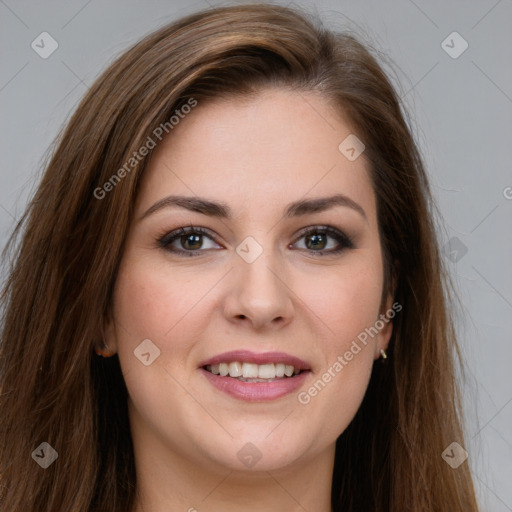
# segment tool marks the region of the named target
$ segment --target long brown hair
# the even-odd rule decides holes
[[[128,512],[133,508],[136,489],[134,458],[126,406],[127,393],[117,356],[107,359],[98,358],[92,349],[101,337],[101,325],[107,314],[138,187],[151,151],[123,173],[118,172],[162,123],[193,98],[199,105],[208,98],[250,95],[267,86],[283,87],[300,92],[316,91],[342,113],[366,145],[365,153],[376,197],[386,279],[383,295],[396,283],[394,298],[404,309],[396,316],[386,364],[376,364],[363,403],[347,430],[337,439],[331,501],[335,511],[462,512],[478,511],[467,461],[454,470],[440,456],[454,440],[464,447],[459,394],[454,375],[459,354],[449,307],[450,290],[435,236],[434,205],[420,155],[406,122],[400,100],[372,52],[352,35],[329,32],[315,19],[295,9],[262,4],[211,9],[188,16],[149,35],[115,61],[91,87],[58,140],[39,187],[11,239],[10,248],[13,262],[2,296],[3,315],[0,354],[1,403],[0,484],[2,510],[31,512],[72,510]],[[45,470],[33,461],[32,452],[45,441],[58,453],[58,459]],[[103,195],[104,184],[119,176]]]

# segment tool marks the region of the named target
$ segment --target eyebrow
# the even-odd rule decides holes
[[[169,196],[160,200],[153,205],[142,215],[141,220],[151,215],[156,212],[169,207],[180,207],[190,211],[197,212],[209,216],[231,220],[234,217],[231,209],[225,202],[215,202],[204,198],[192,196]],[[291,218],[314,213],[322,212],[337,206],[348,207],[359,213],[365,219],[367,219],[365,211],[357,202],[342,194],[337,194],[329,197],[300,200],[289,204],[284,211],[284,218]]]

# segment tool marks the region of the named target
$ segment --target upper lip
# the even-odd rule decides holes
[[[311,369],[307,362],[295,356],[281,352],[271,352],[257,353],[246,350],[236,350],[223,353],[202,361],[198,366],[201,367],[223,363],[240,362],[246,362],[260,365],[274,363],[279,363],[294,366],[295,369],[306,370]]]

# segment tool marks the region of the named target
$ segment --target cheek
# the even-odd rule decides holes
[[[302,280],[303,284],[298,290],[298,294],[307,306],[322,321],[319,325],[325,336],[324,341],[327,345],[327,352],[332,355],[334,349],[337,353],[346,351],[352,340],[368,327],[373,325],[378,318],[382,288],[382,273],[380,262],[377,258],[366,258],[357,256],[335,271],[327,272],[322,276],[317,275],[313,285],[310,278]]]
[[[176,334],[185,322],[179,322],[190,308],[189,304],[190,294],[182,292],[183,288],[182,283],[174,282],[167,277],[161,267],[150,264],[145,258],[134,258],[128,253],[122,263],[117,280],[114,295],[114,309],[115,335],[120,363],[129,393],[139,405],[148,401],[154,404],[159,399],[158,395],[161,389],[173,389],[173,380],[164,370],[168,367],[170,357],[181,367],[180,363],[186,360],[188,338]],[[149,352],[149,357],[141,355]],[[145,362],[150,362],[146,367]]]
[[[205,276],[200,280],[190,270],[180,270],[169,273],[169,268],[150,260],[139,259],[126,262],[121,269],[116,286],[114,307],[116,322],[125,328],[125,333],[118,333],[122,338],[128,333],[133,338],[141,340],[147,338],[154,339],[155,343],[163,347],[171,340],[183,339],[177,335],[189,316],[196,314],[197,307],[215,282],[215,276]]]
[[[368,259],[365,263],[361,257],[356,264],[347,266],[332,274],[323,283],[321,287],[304,287],[301,292],[308,306],[322,321],[324,336],[319,340],[323,354],[323,366],[316,374],[312,383],[298,399],[307,411],[316,417],[329,417],[330,421],[324,425],[326,437],[335,437],[345,430],[360,406],[367,388],[374,362],[374,338],[367,335],[365,340],[365,329],[373,326],[378,318],[381,296],[382,274],[378,258]]]
[[[177,381],[186,387],[194,375],[192,364],[197,358],[193,353],[208,330],[211,319],[209,294],[226,272],[222,269],[218,271],[204,272],[199,276],[196,268],[173,267],[166,261],[152,257],[134,256],[128,252],[120,268],[114,295],[114,308],[117,349],[126,384],[133,397],[151,396],[152,403],[160,397],[164,403],[171,399],[178,403],[183,392]],[[155,347],[154,351],[159,355],[147,367],[136,357],[144,340],[150,340]],[[166,396],[160,396],[160,389],[173,390]]]
[[[213,276],[197,279],[188,271],[174,271],[171,276],[168,267],[148,259],[131,257],[127,254],[119,272],[114,295],[114,307],[117,347],[120,363],[130,399],[136,410],[146,423],[157,423],[172,436],[179,436],[179,427],[174,420],[177,415],[187,416],[187,411],[194,410],[197,406],[184,389],[188,388],[190,352],[206,327],[198,320],[206,315],[201,315],[201,300],[216,281]],[[144,340],[151,340],[152,345],[145,342],[149,348],[151,363],[146,366],[136,355],[141,353],[138,348]],[[153,345],[159,350],[158,356],[153,359]]]

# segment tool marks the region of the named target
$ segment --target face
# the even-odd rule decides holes
[[[143,179],[115,288],[112,319],[106,327],[106,344],[118,353],[128,391],[131,428],[138,445],[157,446],[159,455],[191,461],[205,467],[222,467],[233,470],[251,469],[250,457],[260,457],[254,469],[273,470],[313,460],[324,452],[334,453],[334,443],[353,418],[362,401],[374,363],[389,340],[392,323],[379,321],[392,304],[381,304],[383,269],[375,200],[364,154],[351,162],[337,147],[353,130],[320,95],[270,89],[249,100],[217,100],[198,105],[155,150]],[[311,202],[337,196],[336,201]],[[302,370],[295,377],[281,374]]]

